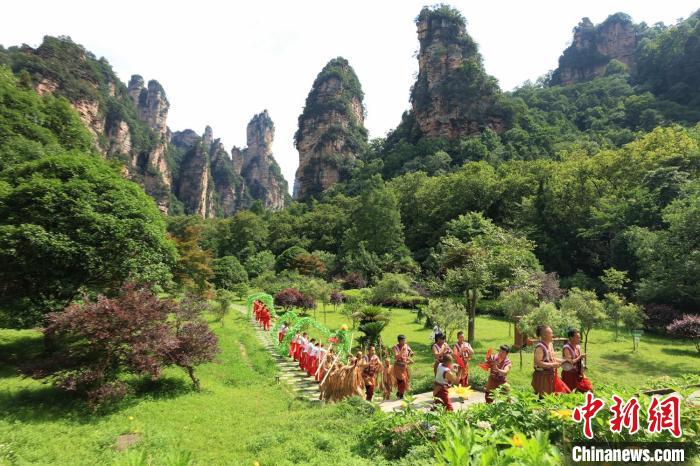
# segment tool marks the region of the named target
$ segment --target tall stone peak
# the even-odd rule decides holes
[[[283,208],[286,203],[288,186],[286,181],[282,175],[279,167],[272,155],[272,146],[274,138],[274,124],[267,111],[267,109],[260,113],[253,116],[247,126],[247,148],[242,151],[242,163],[240,167],[240,173],[248,187],[250,195],[253,199],[261,201],[266,208],[277,209]]]
[[[298,120],[298,129],[295,135],[295,144],[299,153],[299,166],[296,173],[294,187],[294,198],[305,200],[319,195],[336,183],[345,180],[356,157],[364,148],[367,142],[367,132],[364,126],[365,109],[363,103],[364,95],[358,78],[348,61],[340,56],[329,61],[317,76],[307,97],[304,109]]]
[[[208,151],[210,147],[214,140],[212,128],[208,125],[205,128],[203,135],[202,140],[203,147]]]
[[[411,91],[412,110],[422,135],[428,137],[444,137],[450,139],[477,133],[489,128],[499,132],[505,128],[498,104],[500,92],[496,79],[485,72],[477,44],[466,32],[466,19],[456,10],[444,4],[434,7],[425,7],[415,20],[420,47],[418,53],[419,70],[416,82]]]
[[[574,29],[572,43],[563,53],[559,59],[559,65],[552,76],[552,84],[567,85],[592,79],[606,74],[608,64],[613,60],[621,61],[632,73],[636,67],[636,60],[635,56],[639,37],[639,27],[635,25],[629,15],[622,13],[616,13],[611,15],[603,22],[595,26],[589,18],[584,17]]]
[[[264,111],[254,116],[248,124],[246,133],[247,137],[247,145],[249,153],[266,157],[272,154],[272,143],[274,139],[274,134],[275,130],[273,122],[266,109]]]
[[[140,94],[144,88],[145,82],[142,76],[136,74],[132,75],[128,84],[128,92],[134,104],[138,106],[139,102]]]

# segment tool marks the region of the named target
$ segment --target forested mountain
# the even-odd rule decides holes
[[[170,103],[162,86],[153,79],[146,84],[140,75],[132,76],[127,86],[120,81],[105,58],[98,58],[69,38],[47,36],[36,50],[28,46],[0,48],[0,65],[6,65],[25,82],[30,84],[41,94],[51,93],[68,98],[92,134],[95,147],[103,156],[123,161],[127,177],[142,185],[147,193],[154,198],[162,212],[196,214],[206,216],[226,216],[239,209],[250,207],[256,199],[268,208],[282,208],[288,197],[287,186],[271,153],[272,136],[275,131],[270,118],[265,111],[266,124],[271,127],[264,147],[254,146],[243,152],[234,147],[229,155],[217,139],[216,146],[203,146],[194,165],[200,165],[202,173],[186,171],[183,178],[180,164],[184,156],[180,148],[171,143],[172,133],[166,124]],[[249,146],[257,141],[249,135]],[[181,189],[182,185],[194,185],[191,189]],[[204,191],[204,200],[197,198]]]

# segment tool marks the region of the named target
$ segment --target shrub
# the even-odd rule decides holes
[[[217,339],[200,316],[206,304],[197,298],[189,296],[177,303],[160,299],[150,291],[134,284],[125,284],[116,298],[99,296],[96,301],[72,304],[63,311],[49,314],[44,333],[54,350],[51,354],[25,367],[24,372],[33,378],[50,380],[59,388],[85,394],[92,407],[121,398],[127,393],[127,387],[118,377],[123,373],[145,375],[153,379],[159,378],[165,365],[177,365],[186,370],[195,387],[199,389],[199,382],[194,373],[194,366],[212,360],[219,350]]]
[[[263,250],[248,257],[245,262],[245,266],[250,278],[256,277],[266,272],[274,270],[275,264],[275,256],[270,250]]]
[[[685,315],[680,319],[676,320],[667,326],[668,333],[675,337],[690,340],[694,343],[696,349],[700,354],[700,316],[696,315]]]
[[[326,272],[326,266],[319,258],[311,254],[299,254],[290,262],[291,268],[297,270],[300,274],[309,276],[323,276]]]
[[[374,299],[370,299],[371,304],[395,308],[418,310],[420,306],[428,305],[429,301],[427,298],[420,296],[407,296],[403,295],[378,301]]]
[[[277,272],[288,269],[294,269],[294,262],[297,256],[304,255],[309,255],[308,251],[298,246],[292,246],[284,251],[277,257],[276,261],[275,268]]]
[[[346,299],[346,297],[343,293],[338,290],[333,290],[330,296],[330,302],[335,306],[336,306],[343,303]]]
[[[285,288],[274,295],[274,301],[275,305],[282,307],[287,311],[291,310],[293,308],[299,308],[305,311],[312,309],[315,309],[316,305],[315,300],[311,295],[303,293],[295,288]]]
[[[246,270],[235,256],[225,256],[214,260],[212,264],[212,268],[214,275],[213,281],[217,288],[221,288],[229,290],[233,290],[236,285],[240,283],[248,283],[248,276]]]
[[[410,277],[402,274],[386,273],[382,278],[375,286],[372,291],[372,301],[377,302],[394,299],[401,295],[412,295],[416,294],[411,287]]]
[[[301,302],[302,298],[302,294],[299,290],[292,288],[287,288],[282,290],[274,295],[274,304],[283,308],[288,311],[295,307],[298,307]]]
[[[357,272],[351,272],[344,278],[343,283],[343,288],[347,290],[348,289],[359,289],[367,287],[367,282],[365,278],[361,274]]]
[[[681,317],[681,313],[677,309],[670,305],[664,304],[649,303],[644,306],[644,311],[646,315],[646,318],[644,322],[645,327],[650,330],[661,331],[665,330],[671,323]]]
[[[565,335],[567,330],[573,328],[579,328],[580,324],[576,315],[571,312],[565,312],[558,310],[554,304],[550,303],[543,303],[521,319],[518,323],[518,328],[527,335],[535,335],[535,330],[538,325],[547,325],[551,327],[555,335]]]

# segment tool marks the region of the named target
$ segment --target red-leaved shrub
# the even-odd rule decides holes
[[[48,315],[44,333],[52,349],[51,353],[25,367],[23,373],[37,379],[49,379],[60,388],[85,394],[92,407],[121,398],[128,392],[128,386],[118,378],[125,373],[147,376],[153,379],[159,378],[164,367],[170,365],[180,366],[188,372],[197,389],[200,383],[194,376],[194,366],[212,360],[219,351],[217,339],[200,316],[206,304],[192,297],[187,297],[179,302],[160,299],[149,290],[134,284],[125,284],[116,298],[98,296],[97,300],[71,304],[65,310]]]
[[[698,352],[700,352],[700,316],[696,315],[685,315],[681,318],[676,320],[667,326],[668,333],[677,338],[688,339],[693,342]]]

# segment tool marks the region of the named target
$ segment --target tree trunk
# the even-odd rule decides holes
[[[187,365],[186,370],[191,379],[196,390],[199,391],[201,388],[199,379],[195,377],[194,373],[194,369],[192,366],[188,366]]]
[[[468,342],[470,345],[474,345],[475,333],[475,316],[477,296],[477,291],[468,291],[467,294],[468,316]]]
[[[584,353],[588,354],[587,353],[587,347],[588,335],[590,331],[590,329],[589,329],[584,332]]]

